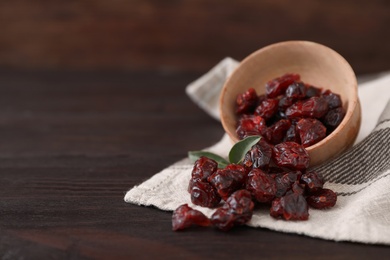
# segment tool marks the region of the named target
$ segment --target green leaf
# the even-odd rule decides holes
[[[218,163],[218,168],[222,168],[226,167],[229,163],[227,160],[220,156],[216,154],[210,152],[204,151],[191,151],[187,153],[189,158],[193,163],[197,160],[202,156],[204,156],[214,160]]]
[[[250,136],[236,143],[231,149],[229,153],[229,161],[236,164],[240,163],[242,159],[243,159],[245,155],[251,148],[254,145],[261,139],[261,136]]]

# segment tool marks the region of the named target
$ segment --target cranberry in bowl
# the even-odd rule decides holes
[[[226,132],[234,143],[248,135],[261,135],[268,141],[274,144],[284,141],[290,141],[299,142],[306,147],[311,159],[310,166],[318,165],[341,153],[351,146],[356,138],[360,127],[361,111],[357,93],[357,80],[352,68],[342,56],[333,50],[321,44],[305,41],[288,41],[267,46],[253,53],[243,60],[224,85],[220,99],[221,121]]]

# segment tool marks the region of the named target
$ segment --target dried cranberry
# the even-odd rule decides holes
[[[277,187],[277,191],[275,195],[277,197],[281,197],[285,195],[287,191],[291,189],[292,188],[292,184],[296,182],[299,178],[301,174],[301,172],[299,171],[292,171],[290,172],[279,174],[275,177],[276,187]]]
[[[288,87],[286,90],[285,96],[291,98],[298,99],[302,99],[306,97],[306,86],[301,82],[295,82],[288,86]]]
[[[291,192],[295,194],[304,195],[305,190],[305,186],[304,185],[299,183],[299,181],[295,181],[292,185],[291,188]]]
[[[310,118],[306,118],[299,120],[297,123],[296,128],[300,137],[301,144],[305,147],[308,147],[320,141],[326,137],[326,128],[319,120]]]
[[[242,225],[248,222],[252,217],[254,205],[253,201],[252,201],[250,192],[246,190],[238,190],[231,195],[227,200],[223,207],[217,209],[211,217],[211,221],[213,225],[224,231],[228,231],[235,226]]]
[[[275,174],[284,173],[285,171],[285,170],[279,167],[274,166],[270,166],[268,169],[268,174]]]
[[[332,207],[336,204],[337,198],[337,197],[336,193],[329,189],[322,189],[307,197],[307,201],[310,206],[317,209],[322,209]]]
[[[291,193],[280,198],[276,198],[272,203],[272,206],[270,210],[270,215],[275,218],[282,218],[286,220],[307,220],[309,216],[308,209],[308,205],[305,199],[302,195],[295,193]]]
[[[267,99],[267,98],[266,94],[261,94],[263,95],[259,95],[258,98],[258,102],[256,106]]]
[[[266,120],[268,120],[274,116],[278,110],[279,99],[267,99],[263,101],[262,101],[259,106],[255,109],[255,115],[261,116],[262,117]]]
[[[246,185],[246,189],[251,192],[252,196],[259,202],[262,203],[271,202],[273,198],[274,198],[277,191],[276,183],[274,179],[269,175],[263,172],[262,170],[258,169],[253,169],[248,175],[248,179]]]
[[[279,101],[278,105],[279,111],[283,111],[283,112],[295,102],[295,99],[290,97],[284,96],[280,98]]]
[[[321,95],[322,89],[312,86],[308,85],[306,87],[306,98],[310,98],[312,97],[319,96]]]
[[[254,88],[250,88],[245,92],[243,93],[238,95],[236,101],[236,113],[239,114],[248,113],[252,113],[254,109],[255,109],[258,102],[258,97],[256,92]]]
[[[268,129],[269,133],[270,142],[273,144],[277,144],[282,142],[287,132],[291,126],[291,121],[286,119],[281,119],[274,124]]]
[[[247,175],[246,170],[242,165],[231,164],[223,169],[218,169],[213,175],[209,176],[208,180],[214,187],[217,191],[220,196],[225,200],[235,191],[242,188],[245,183]]]
[[[298,101],[288,108],[287,108],[285,113],[286,113],[287,118],[305,117],[316,118],[320,118],[322,117],[327,113],[328,109],[328,104],[324,98],[320,97],[313,97],[306,100],[302,100]]]
[[[312,193],[322,189],[323,188],[324,180],[322,175],[321,174],[314,171],[303,173],[300,179],[300,182],[305,185],[306,189],[309,193]]]
[[[328,90],[323,93],[323,97],[326,101],[328,103],[329,109],[338,108],[336,107],[341,107],[342,103],[340,95],[332,92],[329,90]]]
[[[274,79],[270,81],[266,84],[266,93],[269,98],[274,98],[285,93],[287,87],[295,81],[299,81],[301,77],[297,74],[286,74],[282,76]]]
[[[208,158],[209,157],[201,156],[195,163],[191,174],[193,179],[199,179],[203,181],[207,180],[208,177],[218,169],[218,163],[212,159]]]
[[[300,143],[300,140],[298,132],[296,129],[296,122],[295,124],[291,124],[291,125],[287,131],[283,141],[286,142],[293,142]]]
[[[197,210],[195,210],[190,207],[186,204],[180,206],[173,212],[172,219],[172,229],[175,231],[184,229],[189,227],[193,225],[202,226],[210,226],[211,222],[204,214]]]
[[[272,152],[273,146],[269,144],[262,138],[261,138],[259,142],[253,146],[252,147],[245,155],[243,162],[243,165],[248,168],[260,168],[264,169],[268,168],[269,165],[272,157]]]
[[[265,132],[267,128],[265,120],[260,116],[250,115],[252,116],[244,116],[239,120],[238,125],[236,132],[239,138],[242,139],[248,136],[257,135],[261,135]]]
[[[212,208],[217,206],[219,203],[221,199],[220,197],[214,188],[210,183],[201,181],[197,181],[192,183],[192,186],[190,190],[191,198],[192,203],[193,203],[200,206]]]
[[[343,119],[345,115],[345,112],[343,108],[341,107],[330,110],[323,119],[323,121],[325,125],[328,129],[330,131],[334,130],[340,124]]]
[[[281,167],[286,167],[295,170],[302,170],[307,169],[310,163],[310,159],[309,155],[303,146],[297,143],[293,142],[286,142],[275,145],[273,151],[273,157],[275,164]]]

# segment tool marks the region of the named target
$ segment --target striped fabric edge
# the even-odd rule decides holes
[[[355,194],[365,189],[374,183],[387,177],[390,175],[389,168],[390,170],[390,119],[386,119],[379,122],[377,126],[372,133],[361,142],[337,158],[328,163],[314,168],[313,170],[323,173],[324,177],[329,183],[339,185],[338,194],[342,196],[347,196]]]

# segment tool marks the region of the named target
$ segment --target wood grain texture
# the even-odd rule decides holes
[[[280,233],[267,230],[241,227],[226,233],[206,228],[196,228],[181,232],[171,232],[171,213],[161,211],[151,207],[144,207],[128,204],[123,201],[124,193],[133,186],[140,183],[170,164],[184,157],[188,150],[201,149],[219,140],[223,133],[222,126],[195,106],[184,93],[184,86],[200,75],[195,73],[165,74],[155,72],[143,73],[125,72],[29,71],[0,70],[0,255],[2,259],[146,259],[154,258],[185,259],[213,258],[238,259],[278,259],[286,257],[294,259],[357,259],[380,258],[390,254],[390,247],[349,243],[338,243],[291,234]]]
[[[92,1],[86,0],[50,1],[6,0],[0,2],[1,31],[0,38],[0,67],[31,68],[132,69],[140,70],[144,69],[185,71],[192,70],[205,71],[227,55],[240,60],[257,49],[272,43],[287,40],[311,40],[327,45],[342,54],[347,59],[358,74],[390,70],[390,36],[388,28],[390,21],[390,3],[386,0],[355,1],[351,0],[340,1],[300,0],[295,1],[279,0],[236,0],[232,1],[218,0],[132,0]]]

